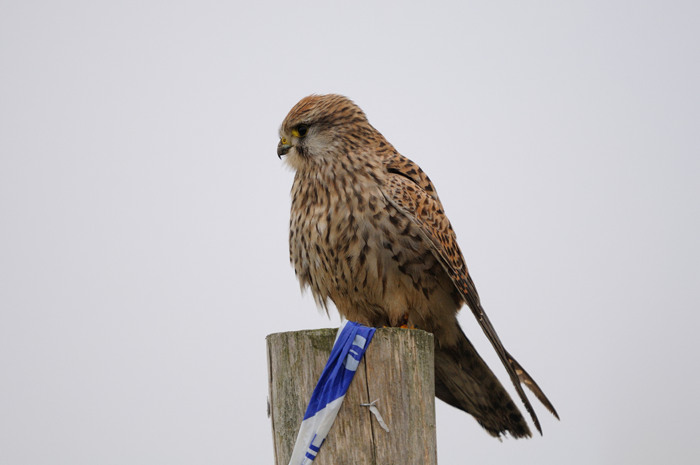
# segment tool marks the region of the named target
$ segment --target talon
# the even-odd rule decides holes
[[[402,318],[401,322],[403,323],[399,326],[399,328],[406,329],[416,329],[415,325],[409,324],[409,315],[410,314],[406,313],[402,316]]]

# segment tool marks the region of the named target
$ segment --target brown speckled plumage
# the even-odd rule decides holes
[[[451,227],[432,182],[416,164],[399,154],[369,122],[360,108],[347,98],[337,95],[313,95],[303,99],[292,108],[281,126],[278,152],[296,171],[293,185],[290,227],[290,258],[301,285],[309,287],[321,307],[330,299],[345,318],[374,327],[408,325],[432,332],[436,339],[435,357],[436,395],[444,401],[473,415],[490,434],[498,436],[507,432],[514,437],[530,436],[528,425],[504,388],[462,332],[455,315],[466,301],[509,373],[518,394],[539,430],[539,422],[521,386],[522,381],[555,416],[555,410],[534,381],[504,348],[483,309]]]

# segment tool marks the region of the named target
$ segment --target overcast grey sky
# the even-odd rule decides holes
[[[390,142],[429,173],[438,189],[487,310],[504,343],[540,383],[562,416],[559,423],[537,405],[545,436],[523,441],[491,439],[470,416],[437,402],[438,455],[440,464],[620,464],[692,463],[700,457],[695,435],[700,414],[698,362],[700,238],[700,6],[694,1],[452,2],[279,2],[212,2],[2,1],[0,11],[0,464],[196,464],[272,463],[272,440],[266,411],[267,377],[264,335],[274,332],[339,325],[316,310],[310,294],[302,297],[288,261],[287,233],[292,176],[276,156],[277,128],[292,105],[309,93],[341,92],[356,101]],[[468,311],[459,320],[492,367],[500,365]]]

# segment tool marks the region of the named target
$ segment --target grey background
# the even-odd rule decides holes
[[[492,440],[467,414],[437,403],[438,448],[440,464],[561,463],[690,463],[698,459],[698,311],[700,211],[698,2],[348,2],[342,7],[325,2],[2,2],[0,15],[0,464],[189,464],[272,463],[272,442],[266,411],[267,379],[264,338],[267,333],[339,325],[338,316],[318,313],[309,294],[302,297],[287,258],[289,194],[293,174],[276,158],[277,128],[292,105],[309,93],[339,92],[356,100],[372,122],[401,152],[420,164],[435,182],[489,314],[505,344],[541,384],[562,415],[559,423],[536,404],[545,435],[528,441]],[[493,367],[499,363],[468,312],[461,313],[461,323]]]

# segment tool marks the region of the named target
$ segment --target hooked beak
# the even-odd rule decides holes
[[[278,158],[282,159],[282,156],[287,154],[292,147],[292,145],[288,143],[287,139],[286,138],[282,138],[278,144],[277,148],[277,152]]]

